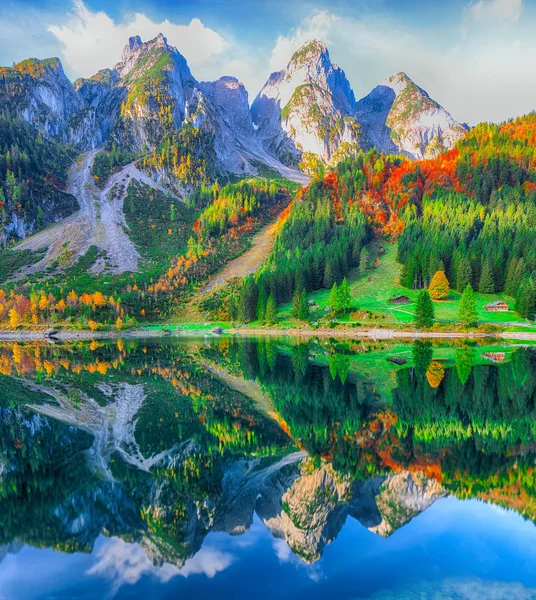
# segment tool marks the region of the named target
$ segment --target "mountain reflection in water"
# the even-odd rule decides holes
[[[221,546],[203,545],[207,535],[230,534],[249,543],[252,535],[269,536],[279,560],[314,565],[347,524],[386,538],[432,507],[439,498],[484,500],[488,506],[506,507],[532,522],[536,519],[536,492],[533,469],[536,434],[536,350],[529,347],[448,346],[417,342],[413,346],[369,345],[323,341],[304,344],[291,340],[220,340],[91,342],[62,345],[0,344],[0,560],[15,559],[23,548],[53,549],[62,553],[90,553],[93,558],[84,576],[116,575],[110,594],[149,575],[163,585],[176,577],[200,574],[216,579],[235,560],[222,541]]]

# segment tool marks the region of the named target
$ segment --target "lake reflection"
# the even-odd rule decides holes
[[[202,340],[133,340],[52,345],[0,344],[0,598],[91,598],[250,597],[254,588],[256,597],[431,598],[536,598],[536,492],[533,473],[536,435],[536,350],[529,347],[430,344],[419,342],[412,346],[315,341],[305,344],[292,340],[209,338]]]

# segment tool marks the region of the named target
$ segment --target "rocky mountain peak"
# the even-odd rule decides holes
[[[318,40],[313,39],[306,42],[294,53],[288,65],[301,65],[314,63],[319,61],[326,62],[330,62],[329,52],[328,49],[324,43]]]
[[[114,70],[120,74],[121,78],[125,78],[141,61],[150,55],[160,51],[164,51],[174,58],[181,68],[189,71],[186,61],[175,47],[168,45],[166,37],[161,32],[154,38],[144,43],[140,36],[136,36],[130,37],[122,52],[120,61],[114,66]]]
[[[359,127],[354,118],[355,97],[344,71],[331,62],[328,49],[317,39],[308,42],[295,52],[285,70],[272,74],[252,105],[252,116],[257,127],[258,135],[266,149],[285,161],[299,160],[305,154],[313,154],[328,162],[334,161],[341,145],[353,152],[359,145]]]
[[[390,153],[401,153],[415,159],[432,157],[449,148],[466,133],[466,128],[458,122],[422,88],[402,71],[387,78],[356,105],[356,117],[362,125],[371,145]]]

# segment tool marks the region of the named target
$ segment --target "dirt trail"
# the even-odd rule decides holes
[[[269,254],[274,243],[277,231],[277,221],[264,226],[258,233],[254,235],[251,241],[252,247],[243,254],[230,262],[218,273],[201,289],[200,293],[206,293],[216,286],[222,285],[228,280],[234,277],[244,277],[257,271],[261,263]]]
[[[90,246],[94,245],[105,252],[105,259],[97,262],[93,269],[95,273],[105,269],[115,273],[138,270],[139,254],[125,231],[127,227],[123,211],[123,203],[130,181],[137,180],[164,193],[168,192],[135,167],[135,163],[130,163],[111,176],[102,190],[96,187],[91,170],[97,151],[91,151],[84,155],[73,167],[69,176],[67,190],[77,198],[80,208],[78,212],[20,243],[15,249],[20,250],[29,249],[33,251],[48,247],[47,253],[41,261],[20,271],[16,278],[21,278],[46,269],[66,252],[70,254],[71,263],[86,253]]]

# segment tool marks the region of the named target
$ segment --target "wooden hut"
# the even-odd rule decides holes
[[[509,311],[509,307],[508,306],[504,301],[500,300],[493,302],[484,306],[485,310],[489,312],[504,312]]]

